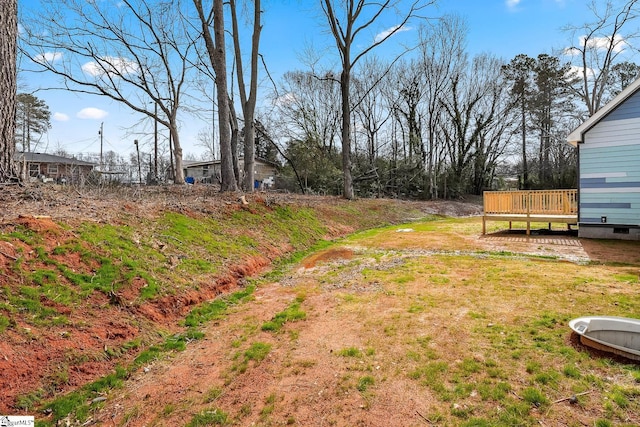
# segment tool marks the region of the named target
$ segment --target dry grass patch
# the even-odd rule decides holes
[[[475,224],[473,220],[447,220],[378,230],[351,237],[346,244],[361,247],[357,255],[316,273],[322,282],[333,284],[327,291],[338,289],[339,312],[360,322],[355,335],[376,354],[371,363],[359,361],[363,371],[371,371],[377,394],[381,395],[387,382],[408,379],[419,385],[420,394],[429,401],[430,412],[424,416],[437,424],[450,425],[575,425],[611,422],[615,425],[634,425],[639,422],[640,370],[637,365],[594,355],[573,342],[567,324],[571,318],[589,314],[615,315],[640,317],[640,300],[638,296],[638,266],[586,265],[565,262],[552,256],[529,255],[520,252],[475,250],[466,238]],[[560,399],[579,394],[576,406]],[[348,347],[345,351],[356,351],[357,347]],[[349,377],[351,385],[358,377]]]
[[[258,284],[254,299],[236,307],[225,319],[209,326],[202,349],[191,348],[171,361],[167,374],[153,380],[178,394],[171,412],[164,406],[144,408],[167,423],[209,417],[213,408],[226,416],[228,425],[381,426],[625,426],[640,425],[640,365],[590,352],[576,342],[567,325],[570,318],[591,314],[640,317],[640,264],[604,264],[566,262],[563,245],[533,239],[515,243],[506,241],[492,247],[480,236],[478,219],[444,220],[401,225],[359,234],[337,243],[324,254],[302,262],[283,275],[280,282]],[[195,358],[203,367],[188,385],[198,396],[174,385],[179,367],[192,365]],[[276,331],[262,326],[275,321],[281,328]]]

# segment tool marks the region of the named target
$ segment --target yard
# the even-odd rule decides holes
[[[428,426],[640,426],[640,365],[589,350],[581,346],[566,324],[571,318],[591,314],[640,317],[640,242],[582,240],[558,230],[544,231],[548,224],[532,224],[532,234],[505,231],[503,223],[490,223],[484,237],[478,203],[362,200],[265,195],[250,196],[248,207],[204,189],[173,189],[153,195],[131,194],[50,193],[47,186],[0,196],[5,206],[0,239],[3,286],[2,376],[5,392],[0,402],[15,413],[36,415],[41,425],[65,424],[66,413],[69,424],[131,426],[171,425]],[[318,239],[325,242],[306,253],[304,248]],[[362,231],[383,223],[396,225]]]
[[[480,238],[480,218],[430,220],[355,234],[259,281],[250,298],[205,327],[206,338],[174,356],[151,363],[109,396],[105,406],[94,414],[97,419],[117,425],[190,425],[415,426],[427,425],[456,426],[625,426],[640,425],[640,365],[584,349],[566,325],[572,317],[594,314],[640,317],[640,245],[629,242],[582,241],[567,235],[526,236],[513,233],[492,233]]]

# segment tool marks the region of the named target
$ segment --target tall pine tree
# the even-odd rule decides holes
[[[6,182],[16,177],[15,168],[13,161],[15,146],[14,142],[16,102],[16,60],[18,28],[17,23],[17,0],[2,0],[0,4],[0,182]]]

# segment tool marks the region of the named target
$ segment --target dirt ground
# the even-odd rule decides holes
[[[369,426],[409,426],[442,425],[427,419],[431,397],[406,376],[394,376],[379,387],[375,397],[369,398],[349,387],[350,376],[361,369],[355,362],[334,356],[341,349],[351,346],[366,348],[367,342],[363,341],[363,319],[355,313],[344,312],[338,303],[346,291],[361,295],[380,291],[374,284],[346,285],[342,279],[332,283],[318,283],[318,272],[340,268],[340,262],[356,257],[357,249],[338,248],[318,253],[306,258],[281,281],[260,286],[255,294],[255,301],[242,306],[223,321],[209,325],[205,330],[207,338],[168,360],[158,361],[140,372],[122,389],[114,392],[103,409],[96,412],[94,420],[101,425],[149,426],[183,425],[196,413],[219,408],[234,416],[234,425]],[[640,263],[640,254],[621,251],[595,244],[586,243],[566,233],[529,237],[513,232],[498,232],[485,236],[477,235],[469,238],[469,245],[479,249],[558,257],[571,262],[583,263],[592,260]],[[307,290],[304,306],[308,314],[303,327],[292,324],[286,333],[275,335],[255,329],[291,304],[301,289]],[[266,360],[240,375],[230,369],[247,334],[256,340],[270,344],[273,348]],[[387,240],[385,246],[402,252],[436,250],[441,246],[437,235],[409,233],[396,233],[396,240]],[[367,362],[376,371],[395,371],[392,353],[377,354]],[[394,312],[393,301],[389,299],[370,309]],[[213,390],[225,390],[214,399],[208,399]],[[385,259],[385,263],[395,263],[394,259]],[[451,342],[463,338],[451,336]]]
[[[195,414],[222,409],[238,425],[363,426],[390,426],[433,425],[426,417],[429,405],[428,397],[406,376],[393,376],[373,398],[344,385],[351,380],[348,373],[359,372],[358,363],[346,358],[336,358],[334,353],[348,346],[367,347],[361,336],[362,320],[356,313],[342,312],[339,303],[341,286],[318,283],[315,272],[323,268],[336,268],[336,263],[354,256],[353,250],[324,252],[305,259],[280,281],[260,285],[255,292],[253,301],[237,306],[221,321],[205,326],[205,339],[190,343],[184,351],[156,361],[140,369],[120,388],[97,400],[87,425],[125,426],[186,425]],[[7,224],[30,220],[32,229],[58,229],[55,220],[108,222],[116,220],[119,212],[125,210],[144,215],[157,209],[158,203],[179,210],[194,206],[194,200],[207,201],[207,209],[222,209],[237,202],[235,196],[219,196],[208,190],[177,189],[175,194],[158,193],[155,197],[142,197],[133,189],[123,197],[91,195],[68,191],[63,198],[42,187],[18,194],[0,193],[0,223]],[[575,235],[555,231],[527,236],[518,232],[497,231],[482,237],[478,219],[478,234],[460,237],[469,250],[486,250],[559,257],[569,262],[584,263],[592,261],[640,264],[640,254],[635,243],[629,243],[629,250],[603,242],[579,240]],[[86,316],[87,326],[84,334],[75,334],[77,352],[114,337],[124,340],[136,334],[118,317],[122,314],[115,311],[96,318],[94,313],[72,313],[75,318]],[[28,381],[30,364],[44,363],[56,351],[56,339],[43,343],[37,359],[30,360],[6,344],[12,341],[3,339],[0,345],[3,384]],[[403,251],[449,250],[436,233],[399,233],[384,245]],[[304,308],[307,316],[302,327],[293,322],[281,333],[275,334],[260,330],[260,325],[291,305],[300,294],[304,293]],[[478,215],[482,210],[477,200],[451,202],[441,201],[420,203],[421,212],[458,217]],[[239,367],[249,340],[270,345],[271,350],[262,362],[248,361],[246,371]],[[366,363],[376,371],[395,370],[393,354],[373,355]],[[0,266],[6,269],[16,252],[0,242]],[[108,361],[96,360],[89,376],[109,370]],[[375,291],[375,284],[368,283],[351,290],[362,295]],[[311,197],[298,197],[298,203],[313,204],[327,202]],[[246,271],[251,274],[263,272],[268,266],[261,263]],[[382,305],[370,309],[394,311],[393,305],[386,306]],[[61,240],[71,231],[59,229],[57,234]],[[260,197],[284,198],[293,196],[275,194]],[[165,323],[170,330],[174,318],[168,318]],[[79,371],[77,381],[85,377]],[[97,307],[105,301],[95,301]]]

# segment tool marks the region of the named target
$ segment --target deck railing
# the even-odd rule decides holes
[[[551,223],[566,223],[568,228],[577,223],[578,204],[577,199],[577,190],[571,189],[569,190],[542,190],[520,191],[490,191],[484,192],[484,213],[482,219],[482,233],[486,234],[486,221],[509,221],[509,230],[512,226],[512,222],[526,222],[526,232],[529,236],[532,222],[547,222],[551,230]]]
[[[541,190],[519,191],[486,191],[483,196],[484,204],[484,215],[499,214],[553,215],[577,215],[578,209],[576,188],[567,190]]]

